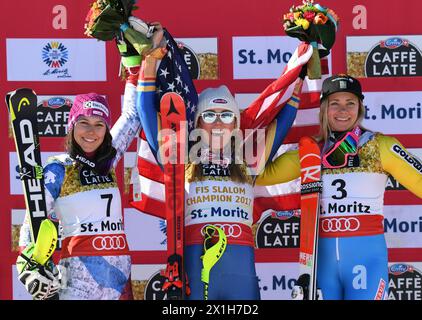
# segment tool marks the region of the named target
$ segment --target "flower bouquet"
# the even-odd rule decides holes
[[[128,26],[131,19],[132,11],[138,8],[134,6],[135,0],[96,0],[91,5],[86,18],[85,30],[85,34],[91,37],[104,41],[108,41],[116,38],[122,44],[122,36],[131,44],[140,55],[144,55],[146,51],[152,48],[152,41],[149,39],[153,31],[153,27],[148,26],[145,22],[142,33]],[[138,22],[142,20],[136,18]]]
[[[323,7],[318,4],[314,4],[312,0],[304,0],[302,5],[291,7],[289,12],[283,15],[283,26],[286,33],[289,36],[297,38],[302,41],[309,43],[313,46],[313,54],[307,65],[307,74],[310,79],[321,79],[321,69],[320,58],[329,54],[331,48],[334,44],[336,31],[337,31],[338,17],[333,10]],[[318,44],[322,45],[323,48],[318,48]]]

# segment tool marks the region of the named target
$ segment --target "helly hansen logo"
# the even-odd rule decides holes
[[[109,112],[107,107],[101,103],[97,101],[85,101],[83,104],[83,108],[86,109],[95,109],[100,111],[106,115],[107,116],[109,116]]]

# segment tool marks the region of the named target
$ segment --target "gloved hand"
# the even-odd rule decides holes
[[[52,261],[50,260],[43,266],[32,259],[32,255],[34,247],[33,243],[29,244],[17,258],[16,267],[17,267],[19,280],[23,283],[26,289],[32,296],[36,300],[41,300],[52,299],[58,292],[61,286],[59,271]]]
[[[139,32],[146,34],[148,38],[152,41],[152,48],[146,51],[145,56],[152,56],[158,60],[162,59],[167,52],[166,47],[166,41],[163,36],[164,34],[162,26],[159,22],[154,22],[147,24],[137,17],[131,16],[129,19],[129,23],[132,27],[134,29]]]
[[[120,54],[121,58],[121,62],[119,74],[122,79],[126,79],[126,81],[131,83],[136,86],[142,58],[130,42],[121,34],[119,37],[116,37],[116,44]]]
[[[148,24],[139,18],[134,16],[130,16],[128,19],[130,26],[136,30],[137,31],[143,34],[148,38],[151,38],[153,34],[156,30],[155,31],[155,26],[152,24]]]
[[[309,274],[303,274],[301,275],[300,275],[295,285],[292,290],[291,296],[293,300],[308,300],[309,298],[309,290],[310,278]],[[322,292],[318,287],[317,292],[317,300],[323,300],[322,293]]]
[[[158,60],[162,59],[167,52],[166,47],[166,42],[163,36],[164,33],[161,24],[157,22],[147,24],[137,17],[131,16],[129,20],[128,28],[142,34],[152,41],[150,48],[143,51],[144,56],[152,57]],[[138,52],[129,40],[126,38],[123,32],[116,39],[116,43],[122,58],[121,60],[123,68],[125,69],[120,72],[123,78],[128,78],[131,76],[135,76],[139,71],[139,67],[141,63],[142,59]]]
[[[141,61],[141,57],[137,51],[135,49],[131,43],[122,36],[116,38],[116,44],[119,51],[120,56],[122,57],[121,61],[123,66],[126,68],[131,68],[133,67],[140,66]]]
[[[309,284],[310,278],[309,274],[304,274],[300,275],[297,281],[295,286],[293,287],[291,295],[293,300],[307,300],[309,295]]]

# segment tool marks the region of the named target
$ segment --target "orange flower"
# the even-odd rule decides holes
[[[314,20],[314,24],[321,25],[325,24],[327,22],[328,18],[324,14],[320,13],[319,13],[315,16]]]
[[[289,12],[290,13],[287,13],[283,15],[283,19],[284,21],[288,20],[293,21],[294,18],[293,13]]]
[[[94,2],[91,7],[86,17],[85,22],[86,20],[85,26],[85,30],[84,34],[90,36],[91,36],[91,30],[95,22],[96,18],[100,15],[102,10],[101,9],[97,2]]]

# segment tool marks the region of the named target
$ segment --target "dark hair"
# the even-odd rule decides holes
[[[117,153],[116,149],[112,145],[112,137],[110,131],[107,126],[103,142],[98,148],[95,153],[94,159],[92,159],[96,164],[95,172],[101,175],[107,175],[111,168],[114,159]],[[86,157],[86,154],[76,141],[74,137],[74,132],[73,127],[68,133],[65,140],[65,148],[68,154],[75,160],[77,154],[81,155]]]

